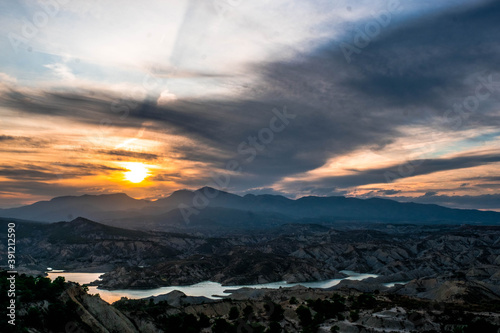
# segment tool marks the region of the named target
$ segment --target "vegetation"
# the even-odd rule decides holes
[[[282,328],[280,324],[278,322],[274,321],[273,321],[271,323],[270,321],[269,329],[266,331],[269,333],[280,333],[282,332]]]
[[[271,321],[281,321],[284,317],[284,310],[281,305],[273,302],[269,302],[264,305],[264,308],[269,317],[270,322]]]
[[[236,327],[232,324],[221,318],[216,318],[212,330],[213,333],[232,333],[236,332]]]
[[[240,313],[237,307],[233,306],[231,308],[229,312],[228,319],[230,320],[234,320],[238,318],[240,314]]]
[[[16,326],[8,324],[7,318],[3,318],[0,322],[0,332],[27,332],[27,328],[33,328],[44,332],[49,331],[60,332],[66,330],[65,326],[71,322],[73,327],[85,329],[87,326],[81,322],[77,312],[77,304],[72,301],[63,302],[60,298],[61,293],[68,287],[63,277],[59,277],[52,281],[48,278],[44,277],[35,277],[23,274],[16,275],[15,282],[16,316],[15,320]],[[8,292],[10,283],[7,279],[11,274],[1,270],[0,275],[0,306],[5,310],[9,305],[9,303],[12,298],[8,297]],[[21,313],[20,309],[26,309]]]
[[[243,310],[243,317],[246,318],[250,318],[253,314],[254,311],[252,306],[251,305],[247,305]]]

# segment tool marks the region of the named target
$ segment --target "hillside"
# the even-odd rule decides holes
[[[137,231],[112,227],[80,218],[71,221],[49,224],[17,223],[17,258],[20,269],[41,271],[48,267],[77,271],[107,272],[97,284],[106,289],[139,288],[151,288],[163,286],[191,284],[209,280],[227,285],[254,284],[280,281],[299,282],[323,280],[345,276],[340,271],[347,270],[381,275],[372,281],[374,286],[389,282],[428,278],[440,278],[442,282],[458,277],[472,281],[480,281],[488,285],[499,285],[500,279],[498,268],[500,258],[499,227],[489,226],[428,226],[393,224],[378,224],[378,229],[354,228],[340,229],[308,224],[300,225],[286,225],[254,232],[219,236],[194,235],[175,233]],[[6,255],[6,245],[0,245],[0,260],[4,260]],[[5,231],[0,231],[0,236],[5,237]]]
[[[17,308],[16,327],[3,320],[0,324],[1,332],[37,332],[57,333],[61,332],[104,333],[108,332],[149,333],[173,332],[178,333],[226,333],[249,332],[263,333],[298,332],[433,332],[496,333],[500,326],[500,310],[495,299],[479,298],[471,302],[449,301],[432,301],[400,295],[396,292],[361,292],[355,289],[346,289],[331,291],[299,287],[274,290],[239,290],[233,296],[217,300],[200,297],[189,297],[177,291],[147,299],[131,300],[124,298],[110,305],[102,300],[98,295],[93,296],[86,293],[86,288],[74,283],[67,283],[61,277],[52,282],[47,278],[22,275],[17,277]],[[0,271],[0,293],[7,294],[7,272]],[[3,297],[0,305],[5,308],[8,300]]]

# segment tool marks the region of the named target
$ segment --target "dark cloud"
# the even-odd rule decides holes
[[[341,176],[325,177],[310,183],[311,186],[323,186],[327,185],[336,186],[343,188],[348,187],[353,187],[368,184],[388,183],[398,179],[402,179],[419,175],[425,175],[441,171],[454,170],[484,165],[491,163],[500,162],[500,153],[491,153],[480,155],[476,154],[459,156],[451,158],[416,160],[407,161],[404,165],[399,164],[388,167],[358,171],[353,174],[345,175]],[[293,190],[293,187],[300,185],[303,181],[299,181],[288,184],[289,190]]]
[[[436,195],[438,193],[434,191],[429,191],[425,193],[423,197],[431,197]]]
[[[86,176],[101,174],[106,174],[113,171],[124,171],[127,169],[119,168],[115,168],[101,165],[89,164],[75,164],[55,163],[52,165],[45,165],[47,166],[28,164],[6,164],[0,165],[0,176],[13,180],[22,181],[54,181],[62,179],[71,179]],[[4,182],[2,182],[2,187],[4,186]]]
[[[100,153],[115,156],[128,157],[145,160],[149,161],[158,159],[160,156],[156,154],[150,153],[146,153],[138,152],[123,150],[102,150],[98,152]]]
[[[500,183],[480,183],[473,186],[475,187],[483,189],[487,189],[491,191],[491,190],[496,191],[500,191]]]
[[[0,147],[6,147],[6,148],[14,146],[20,146],[24,148],[44,148],[49,146],[50,140],[32,137],[16,136],[0,135]]]
[[[384,195],[393,195],[397,194],[401,192],[400,190],[378,190],[377,193],[380,193]]]
[[[243,196],[248,194],[259,195],[279,195],[287,197],[289,196],[288,194],[278,191],[272,188],[260,188],[258,189],[252,189],[244,191],[237,193]]]
[[[35,196],[54,197],[66,195],[69,193],[77,194],[92,193],[85,188],[57,183],[50,183],[42,181],[18,180],[9,180],[7,181],[2,181],[2,185],[1,192],[5,194],[19,194],[24,195],[27,197]],[[16,198],[14,202],[24,202],[25,199]]]
[[[500,176],[480,176],[478,177],[468,177],[463,179],[463,180],[470,181],[475,181],[494,182],[500,182]]]
[[[182,179],[182,175],[179,173],[173,172],[175,173],[160,173],[155,175],[148,178],[148,180],[153,181],[159,182],[170,181],[174,181],[172,180],[178,181]]]
[[[127,169],[119,167],[113,167],[105,165],[96,164],[88,163],[64,163],[56,162],[58,163],[54,163],[54,166],[71,169],[84,170],[101,171],[105,172],[118,171],[126,171]]]
[[[19,168],[21,169],[4,169],[0,170],[0,176],[8,178],[15,180],[56,180],[61,177],[64,178],[70,177],[71,178],[75,175],[60,175],[50,172],[46,172],[35,170],[25,169]]]
[[[15,139],[15,137],[11,136],[4,135],[0,135],[0,142],[5,141],[10,141]]]

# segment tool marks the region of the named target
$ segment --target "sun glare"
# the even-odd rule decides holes
[[[129,171],[125,172],[125,178],[129,181],[133,183],[138,183],[142,182],[145,178],[149,176],[149,172],[148,168],[144,165],[140,163],[128,163],[126,167]]]

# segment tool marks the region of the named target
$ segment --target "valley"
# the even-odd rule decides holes
[[[20,315],[42,331],[52,332],[52,310],[41,305],[40,301],[57,304],[74,317],[73,324],[84,332],[170,332],[174,330],[200,332],[279,332],[282,328],[287,332],[377,332],[385,329],[398,332],[433,331],[454,331],[465,326],[470,331],[481,327],[492,333],[499,327],[500,277],[500,226],[483,224],[476,217],[497,217],[494,212],[471,212],[465,220],[453,218],[454,211],[438,207],[447,216],[444,220],[414,222],[435,208],[424,205],[410,206],[420,211],[403,222],[395,218],[359,219],[364,212],[348,216],[331,203],[339,198],[305,199],[307,206],[292,200],[276,197],[239,197],[223,192],[187,224],[178,218],[182,215],[175,206],[195,196],[195,192],[185,191],[170,197],[183,199],[170,204],[171,211],[139,219],[128,210],[104,211],[104,207],[113,208],[113,202],[101,203],[103,198],[75,197],[64,199],[63,214],[68,214],[67,207],[79,206],[96,212],[101,205],[101,218],[98,222],[83,216],[61,222],[34,221],[38,215],[19,215],[0,218],[0,224],[15,223],[18,271],[22,279],[44,275],[48,267],[69,272],[94,273],[94,280],[82,285],[70,283],[56,285],[61,296],[30,301],[24,305]],[[131,201],[132,210],[151,209],[151,203]],[[50,201],[33,205],[42,208],[56,213]],[[3,243],[0,247],[0,260],[5,263],[7,248]],[[354,200],[350,211],[361,209],[365,202]],[[364,279],[349,278],[349,272],[360,272]],[[268,311],[272,307],[281,309],[278,316]],[[241,200],[249,207],[245,212],[238,204]],[[294,219],[288,218],[287,209],[298,216]],[[39,309],[36,315],[28,311],[30,306]],[[81,200],[92,200],[92,205],[81,205]],[[6,237],[7,228],[1,228],[0,237]],[[204,287],[204,293],[189,292]],[[398,208],[401,203],[388,203]],[[270,210],[268,200],[276,208]]]
[[[379,286],[383,283],[428,278],[434,278],[443,281],[456,278],[475,281],[489,288],[499,284],[500,278],[498,267],[500,260],[500,228],[492,226],[424,226],[397,224],[378,225],[359,229],[345,228],[334,228],[318,225],[285,225],[267,230],[213,237],[203,235],[130,230],[107,226],[79,217],[73,221],[50,224],[17,223],[19,265],[27,271],[43,272],[48,266],[69,271],[106,272],[96,284],[102,289],[148,289],[166,286],[189,285],[205,281],[217,282],[227,286],[234,285],[259,284],[282,281],[293,283],[325,280],[346,277],[341,271],[346,270],[380,275],[375,279],[370,279],[373,286]],[[2,258],[6,249],[2,248]]]

